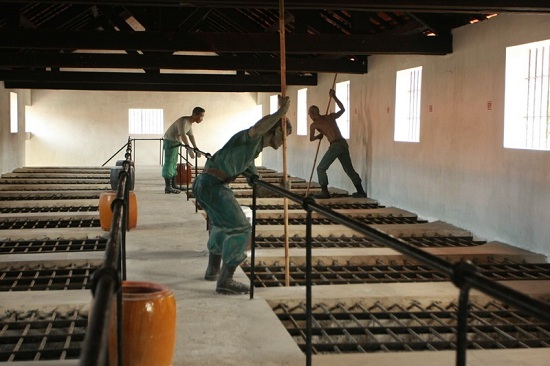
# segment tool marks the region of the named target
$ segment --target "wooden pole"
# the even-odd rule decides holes
[[[306,191],[306,197],[309,193],[309,191],[312,180],[312,178],[316,163],[318,155],[321,142],[321,140],[319,140],[312,168],[311,172]],[[326,113],[324,114],[328,114],[332,97],[329,96],[329,99],[326,111]],[[334,77],[332,85],[332,89],[334,89],[336,81],[337,76],[337,72],[334,76]]]
[[[286,59],[285,36],[285,19],[284,0],[279,0],[279,26],[280,40],[281,88],[281,93],[284,98],[286,95]],[[289,271],[290,267],[288,229],[288,200],[285,196],[283,200],[284,208],[284,235],[285,257],[285,284],[288,288],[290,284],[290,275]],[[282,116],[283,147],[283,184],[285,188],[289,188],[288,179],[287,149],[286,128],[286,116]]]

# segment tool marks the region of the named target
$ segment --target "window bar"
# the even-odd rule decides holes
[[[544,138],[545,144],[545,149],[550,149],[550,46],[548,46],[544,49],[547,49],[547,53],[548,57],[546,57],[547,64],[546,85],[544,89],[546,94],[546,101],[545,116],[543,116],[545,125],[545,134]],[[543,82],[544,80],[544,74],[543,76]],[[544,86],[544,81],[543,84]]]
[[[539,90],[537,97],[538,97],[537,106],[537,112],[536,116],[537,122],[537,145],[540,150],[545,144],[546,136],[543,137],[542,132],[542,120],[544,109],[543,107],[544,103],[544,98],[543,100],[544,92],[544,47],[542,47],[537,50],[538,56],[537,61],[537,67],[540,63],[540,74],[538,78]]]
[[[537,50],[538,55],[537,62],[538,75],[537,80],[537,85],[540,87],[536,96],[539,99],[536,104],[537,112],[536,116],[537,124],[536,129],[537,147],[542,149],[544,142],[542,132],[542,121],[544,110],[543,105],[544,85],[544,64],[545,50],[543,46]]]

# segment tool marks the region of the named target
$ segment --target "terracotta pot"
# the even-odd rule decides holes
[[[192,166],[189,164],[178,163],[180,164],[177,164],[176,183],[179,185],[185,185],[191,183],[192,177]]]
[[[112,191],[105,191],[100,194],[99,201],[100,224],[101,228],[105,231],[109,231],[111,226],[112,218],[112,212],[111,205],[113,201],[116,197],[116,192]],[[128,197],[129,201],[128,214],[128,219],[127,230],[131,230],[137,226],[137,219],[138,215],[137,208],[137,200],[136,196],[134,192],[129,192]]]
[[[175,347],[176,327],[176,307],[174,295],[170,289],[164,285],[146,282],[122,281],[122,310],[123,366],[171,366]],[[111,318],[109,348],[110,365],[117,365],[116,306],[112,307]]]

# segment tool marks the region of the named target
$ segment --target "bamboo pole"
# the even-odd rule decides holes
[[[279,0],[279,26],[280,40],[281,88],[281,93],[284,98],[286,95],[286,59],[285,36],[285,19],[284,0]],[[289,271],[290,267],[288,231],[288,198],[284,197],[283,201],[284,207],[284,235],[285,257],[285,285],[290,287],[290,275]],[[283,184],[285,188],[289,188],[288,173],[287,155],[286,122],[286,116],[282,116],[283,147]]]
[[[318,143],[316,152],[311,172],[306,191],[306,197],[309,193],[309,191],[312,180],[312,178],[314,171],[318,155],[321,142],[321,138]],[[329,99],[325,115],[328,114],[332,97],[329,96]],[[334,76],[334,77],[332,85],[332,89],[334,89],[336,81],[337,76],[337,72]]]

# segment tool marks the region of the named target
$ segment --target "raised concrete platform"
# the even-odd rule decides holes
[[[208,256],[206,246],[208,237],[203,216],[195,211],[195,205],[182,194],[165,194],[160,166],[146,167],[137,166],[135,190],[138,204],[138,226],[127,233],[127,280],[162,283],[169,286],[175,294],[177,306],[177,338],[173,366],[224,365],[246,366],[251,365],[305,365],[305,356],[272,311],[270,304],[280,301],[296,303],[305,301],[305,288],[299,287],[255,290],[255,297],[251,300],[248,295],[234,296],[217,295],[214,291],[215,283],[203,280]],[[424,284],[401,284],[318,286],[312,288],[315,300],[346,302],[361,301],[371,304],[375,301],[424,301],[457,298],[458,290],[448,282]],[[416,352],[408,353],[341,355],[321,355],[312,357],[315,366],[383,364],[410,366],[416,365],[439,366],[454,363],[455,352]],[[1,294],[0,309],[19,308],[81,307],[85,310],[91,299],[91,292],[73,290],[44,292],[16,292]],[[468,365],[500,366],[508,364],[538,366],[546,365],[550,355],[550,349],[494,351],[468,351]],[[99,229],[53,229],[19,230],[0,233],[1,237],[21,237],[94,236],[106,234]],[[451,234],[472,234],[466,231],[444,223],[415,224],[415,235],[445,231]],[[520,286],[523,290],[536,296],[544,295],[549,287],[547,281],[510,281],[511,286]],[[505,256],[517,252],[496,242],[492,248],[457,248],[456,255],[467,255],[475,249]],[[39,257],[44,261],[99,260],[98,253],[78,256],[64,254]],[[327,250],[315,253],[320,257],[337,255],[343,258],[352,258],[360,252],[355,250]],[[16,263],[34,261],[40,256],[30,255],[0,256],[0,261]],[[331,235],[349,235],[349,229],[339,225],[329,225]],[[68,361],[64,362],[33,362],[28,365],[61,366],[78,364]],[[258,227],[265,234],[269,231],[281,235],[282,227]],[[395,252],[389,249],[379,249],[378,255],[396,256]],[[410,233],[405,226],[390,228],[397,233]],[[235,277],[242,281],[248,280],[240,269]],[[363,258],[374,258],[374,252],[365,251]],[[305,227],[293,228],[300,235],[304,235]],[[321,235],[321,228],[314,228],[314,235]],[[296,259],[304,256],[296,251]],[[474,294],[479,300],[483,294]],[[274,252],[273,257],[282,255]],[[268,252],[261,250],[266,257]],[[20,366],[26,363],[13,363]]]
[[[425,248],[421,249],[427,253],[443,258],[451,262],[458,262],[462,260],[470,260],[484,262],[488,260],[499,261],[509,260],[518,263],[545,263],[544,256],[497,242],[492,242],[478,246],[462,247],[445,247]],[[352,265],[374,265],[380,262],[385,263],[416,263],[412,259],[391,248],[316,248],[312,250],[313,263],[323,263],[328,264],[334,261],[341,263],[348,263]],[[255,256],[256,262],[262,261],[267,265],[277,262],[284,263],[284,248],[279,249],[257,249]],[[295,265],[305,265],[305,248],[289,248],[289,255]]]

